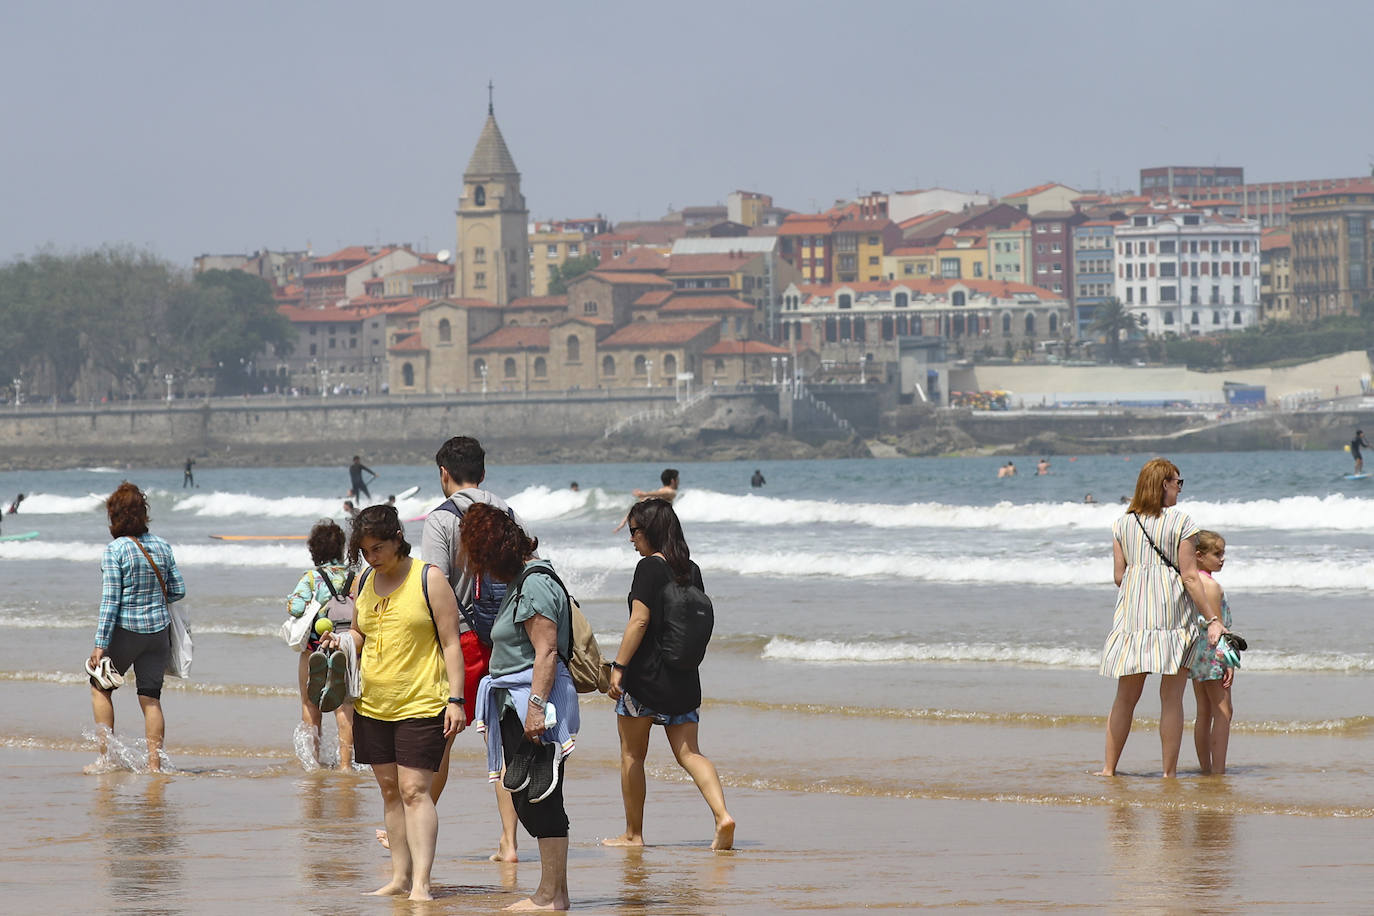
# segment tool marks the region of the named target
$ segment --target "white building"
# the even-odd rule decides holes
[[[888,218],[899,224],[914,217],[942,210],[953,213],[969,207],[988,205],[994,201],[991,195],[978,192],[972,193],[943,188],[931,188],[918,190],[896,191],[888,196]]]
[[[1139,318],[1146,334],[1205,335],[1226,330],[1238,330],[1258,323],[1260,310],[1260,227],[1257,221],[1219,216],[1210,211],[1169,208],[1160,208],[1135,212],[1114,231],[1116,244],[1114,295]]]

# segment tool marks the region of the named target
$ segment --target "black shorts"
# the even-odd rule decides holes
[[[559,772],[558,784],[550,795],[540,803],[530,803],[528,789],[510,793],[519,820],[532,837],[539,838],[567,837],[569,833],[569,822],[564,803],[565,768],[566,757],[558,762]],[[516,752],[526,740],[523,725],[517,713],[508,709],[503,711],[500,723],[500,736],[502,741],[504,761],[509,762]]]
[[[445,713],[441,711],[437,716],[393,721],[380,720],[363,715],[355,710],[353,727],[354,737],[354,760],[359,763],[374,765],[395,764],[414,769],[422,769],[438,773],[446,743],[443,731]]]
[[[136,675],[136,690],[138,695],[159,699],[164,683],[164,677],[170,654],[170,625],[154,633],[135,632],[115,625],[105,654],[110,658],[112,666],[123,676],[132,665]],[[100,687],[92,678],[91,686]]]

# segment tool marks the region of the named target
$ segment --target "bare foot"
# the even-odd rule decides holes
[[[1104,768],[1103,770],[1091,772],[1090,775],[1109,777],[1117,776],[1114,770],[1109,770]]]
[[[716,825],[715,834],[711,846],[711,850],[728,850],[733,848],[733,839],[736,825],[734,819],[728,815]]]
[[[515,837],[508,837],[503,835],[498,842],[498,850],[489,857],[489,861],[501,863],[517,863],[519,860],[517,848],[517,841]]]
[[[411,901],[431,901],[435,899],[428,888],[423,889],[416,887],[411,890],[408,899]]]
[[[645,846],[642,835],[632,835],[627,833],[616,837],[603,839],[601,845],[609,847],[641,847]]]
[[[90,775],[96,775],[112,771],[117,767],[112,760],[107,756],[100,756],[93,762],[83,767],[82,773]]]
[[[568,898],[564,897],[560,899],[556,898],[545,904],[539,904],[532,898],[526,898],[503,908],[507,911],[554,911],[570,909],[570,902]]]
[[[407,894],[411,892],[409,885],[401,882],[393,881],[366,895],[373,896],[398,896]]]
[[[384,829],[377,829],[375,833],[377,842],[384,848],[389,850],[390,848],[388,832]]]

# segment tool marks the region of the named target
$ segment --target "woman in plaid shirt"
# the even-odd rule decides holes
[[[105,657],[121,676],[132,666],[136,674],[138,699],[145,719],[149,771],[160,772],[165,727],[160,698],[170,647],[170,618],[168,604],[185,597],[185,585],[168,542],[149,533],[147,501],[141,489],[125,480],[106,501],[110,533],[114,539],[106,546],[102,560],[102,594],[90,668],[95,670]],[[106,737],[114,728],[113,691],[117,685],[105,688],[93,676],[90,682],[94,717],[100,733],[100,758],[85,771],[95,773],[108,768]],[[149,557],[157,566],[156,572],[149,562]]]

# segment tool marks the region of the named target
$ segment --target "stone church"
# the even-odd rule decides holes
[[[419,304],[396,325],[389,320],[388,379],[391,393],[542,392],[597,388],[674,387],[691,375],[694,384],[721,385],[768,381],[788,351],[767,342],[764,304],[743,293],[756,287],[749,256],[718,258],[709,284],[702,281],[700,266],[675,278],[671,258],[660,257],[645,270],[626,269],[627,255],[571,280],[567,295],[530,297],[530,218],[521,189],[521,176],[489,104],[487,117],[465,172],[457,209],[457,252],[454,259],[453,296]]]

